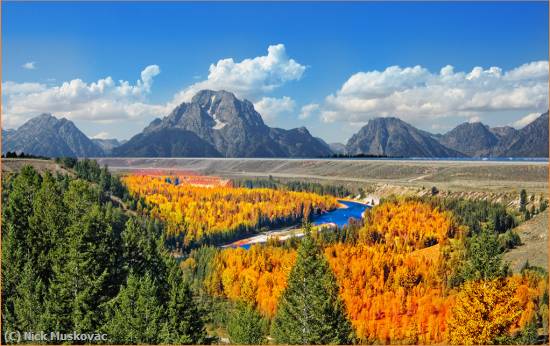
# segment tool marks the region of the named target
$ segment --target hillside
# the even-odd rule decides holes
[[[515,272],[519,272],[524,264],[528,261],[530,265],[538,266],[548,270],[548,231],[549,227],[548,220],[548,210],[545,211],[515,228],[521,239],[523,244],[511,250],[504,255],[504,259],[510,262],[511,269]]]

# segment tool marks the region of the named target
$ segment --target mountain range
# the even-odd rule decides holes
[[[45,113],[29,120],[16,130],[2,130],[2,152],[12,151],[43,156],[56,157],[62,156],[85,157],[111,156],[128,157],[327,157],[334,154],[387,156],[394,157],[548,157],[548,112],[544,113],[531,123],[519,130],[508,126],[491,128],[479,122],[461,124],[444,134],[433,134],[419,129],[395,117],[373,118],[348,140],[347,144],[337,143],[328,144],[321,139],[312,136],[305,127],[295,128],[289,130],[267,126],[250,101],[237,99],[234,94],[224,91],[201,90],[188,102],[180,104],[167,117],[155,119],[139,133],[126,142],[113,139],[91,139],[81,132],[72,121]]]
[[[253,104],[247,100],[239,100],[231,92],[203,90],[197,93],[189,103],[183,103],[177,107],[166,117],[162,119],[156,119],[139,134],[131,138],[128,142],[113,150],[113,156],[210,156],[233,157],[315,157],[331,155],[333,153],[325,142],[312,136],[305,127],[286,130],[267,126],[260,115],[254,108]],[[172,139],[178,138],[178,146],[173,143],[164,143],[162,134],[168,131]]]

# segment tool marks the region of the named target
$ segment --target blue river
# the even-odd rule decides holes
[[[340,229],[347,224],[349,219],[352,218],[360,220],[363,213],[369,206],[361,203],[349,201],[339,200],[340,203],[346,206],[346,208],[339,208],[332,211],[321,214],[313,217],[312,222],[313,225],[319,225],[328,223],[332,223],[336,224]]]
[[[313,217],[312,222],[313,225],[320,225],[330,223],[337,225],[338,228],[341,228],[347,224],[350,218],[360,220],[364,211],[370,207],[365,204],[356,202],[349,201],[339,200],[339,203],[346,206],[346,207],[336,209]],[[231,246],[234,247],[240,247],[245,249],[249,249],[252,244],[241,244],[243,245]]]

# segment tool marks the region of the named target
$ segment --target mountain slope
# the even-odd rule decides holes
[[[547,111],[532,122],[521,129],[504,138],[495,150],[495,155],[505,157],[548,157],[549,153],[549,126],[549,115]]]
[[[41,156],[58,157],[63,156],[82,157],[103,156],[103,150],[76,127],[74,123],[64,118],[59,119],[49,114],[42,114],[29,120],[16,130],[8,134],[2,149],[3,153],[9,151],[22,152]]]
[[[344,154],[346,150],[346,145],[342,143],[338,143],[337,142],[333,143],[329,143],[329,145],[332,151],[336,154]]]
[[[439,138],[439,142],[448,148],[461,152],[470,156],[486,156],[489,152],[499,141],[499,137],[492,132],[489,127],[479,122],[474,123],[464,123],[459,125]]]
[[[221,155],[211,144],[203,140],[194,133],[186,130],[173,128],[164,128],[154,131],[141,133],[133,137],[127,142],[113,149],[112,154],[114,156],[154,157],[220,157]]]
[[[351,137],[346,146],[346,152],[351,155],[365,154],[368,155],[383,155],[395,157],[461,157],[465,155],[442,145],[429,133],[419,130],[407,123],[397,118],[389,117],[391,118],[376,118],[371,120],[362,128],[356,134]]]
[[[121,143],[116,139],[108,139],[92,138],[91,140],[101,148],[105,154],[107,154],[111,153],[114,148],[119,146],[123,143]]]
[[[189,103],[183,103],[175,108],[168,116],[162,119],[156,119],[142,131],[144,135],[167,129],[180,129],[194,133],[199,139],[209,144],[220,154],[225,157],[314,157],[331,155],[331,151],[325,143],[314,137],[304,128],[287,130],[275,128],[271,128],[264,124],[260,114],[256,112],[252,103],[247,100],[239,100],[231,93],[224,91],[216,91],[204,90],[197,93]],[[137,148],[134,137],[124,146],[124,150],[116,150],[114,154],[130,156],[137,156],[138,152],[133,152],[130,148]],[[198,147],[189,141],[179,143],[190,147],[182,150],[192,156],[201,156],[200,152],[194,150]],[[164,147],[164,143],[141,143],[147,145]],[[155,140],[163,142],[164,138],[154,135]]]

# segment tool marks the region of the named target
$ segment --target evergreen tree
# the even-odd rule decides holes
[[[69,225],[65,230],[65,239],[56,250],[55,257],[52,264],[53,274],[49,291],[47,308],[48,326],[50,330],[86,332],[96,330],[100,320],[100,316],[97,312],[98,307],[103,303],[108,300],[114,284],[114,267],[117,251],[111,226],[107,221],[99,205],[93,201],[97,198],[96,191],[87,183],[78,180],[72,182],[64,198],[65,206],[67,210]]]
[[[169,295],[165,314],[166,318],[163,331],[163,342],[169,344],[202,344],[209,343],[204,324],[195,303],[194,304],[192,294],[188,284],[184,282],[181,270],[175,263],[172,263],[171,270],[168,281],[169,287]]]
[[[158,240],[160,236],[155,230],[153,225],[150,221],[145,225],[143,221],[136,217],[132,217],[127,221],[121,236],[122,240],[122,248],[125,265],[127,272],[133,271],[136,275],[143,275],[148,272],[155,275],[157,278],[162,275],[164,280],[166,268],[161,255],[162,247]]]
[[[467,260],[463,269],[463,278],[466,280],[490,280],[505,276],[508,270],[507,266],[503,263],[500,244],[497,236],[486,230],[484,230],[478,235],[476,235],[471,238],[468,244],[466,255]]]
[[[527,203],[527,194],[525,189],[522,189],[520,193],[520,209],[519,207],[520,212],[525,212]]]
[[[44,312],[43,298],[45,287],[40,277],[33,267],[35,264],[29,261],[26,264],[23,271],[20,276],[21,280],[16,289],[16,295],[14,298],[14,310],[16,318],[16,323],[15,328],[20,331],[39,331],[43,330],[42,325],[42,320]]]
[[[128,277],[126,285],[122,288],[117,296],[109,303],[106,322],[103,329],[109,336],[109,341],[114,344],[157,344],[161,342],[163,325],[162,321],[162,317],[164,313],[162,305],[158,298],[158,287],[148,273],[141,278],[131,273]]]
[[[26,234],[26,244],[28,244],[30,253],[28,260],[32,262],[36,269],[37,274],[41,278],[43,282],[47,282],[51,275],[52,259],[53,255],[50,253],[56,246],[62,238],[62,233],[66,226],[66,214],[61,193],[57,187],[54,178],[47,171],[43,176],[41,187],[36,193],[33,200],[33,214],[29,216],[29,228]]]
[[[296,264],[291,270],[288,280],[288,285],[281,297],[278,304],[277,313],[273,321],[272,334],[277,343],[292,344],[349,344],[353,342],[353,333],[351,325],[347,319],[344,305],[339,296],[338,288],[335,277],[328,264],[321,250],[312,237],[309,225],[305,225],[306,236],[302,240],[298,249]]]
[[[229,319],[227,330],[229,335],[230,342],[233,344],[242,344],[257,345],[266,343],[266,339],[264,333],[264,323],[260,314],[252,307],[243,303],[244,304],[239,304],[233,312]]]
[[[3,332],[7,328],[12,328],[16,327],[16,318],[14,310],[14,301],[17,296],[16,290],[25,266],[26,262],[32,259],[31,254],[32,248],[31,244],[27,243],[29,230],[29,218],[33,213],[33,202],[34,196],[40,187],[41,181],[40,175],[30,166],[24,166],[21,171],[13,180],[10,187],[3,194],[7,192],[7,197],[3,200],[2,211],[2,293],[2,320]]]

